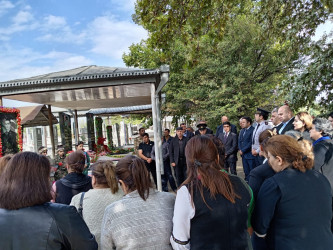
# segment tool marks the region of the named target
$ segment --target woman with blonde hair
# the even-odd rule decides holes
[[[252,198],[246,183],[236,176],[230,175],[226,172],[222,171],[222,167],[219,163],[219,156],[217,148],[212,140],[207,135],[198,135],[189,140],[185,150],[187,165],[187,178],[183,184],[177,192],[173,222],[173,233],[170,240],[174,249],[225,249],[242,250],[249,249],[248,218],[248,210]]]
[[[105,211],[102,224],[101,239],[101,249],[171,249],[169,238],[171,234],[173,209],[175,199],[175,195],[167,192],[159,192],[152,188],[150,174],[147,169],[143,160],[135,156],[130,155],[123,158],[117,163],[116,170],[116,175],[123,190],[126,195],[122,199],[115,202],[108,206]]]
[[[95,236],[98,243],[100,242],[101,226],[105,208],[112,203],[122,198],[124,194],[119,188],[117,178],[116,180],[115,168],[116,164],[111,161],[98,161],[91,166],[92,176],[92,189],[85,193],[85,192],[78,194],[73,197],[70,205],[75,206],[82,215],[90,230]]]
[[[312,120],[313,120],[311,116],[308,112],[300,112],[296,114],[295,117],[293,124],[294,126],[294,130],[295,130],[300,132],[302,137],[307,140],[312,142],[313,141],[310,137],[310,135],[309,131],[311,130],[312,126]]]
[[[316,171],[312,170],[314,161],[312,152],[294,139],[287,135],[278,135],[268,140],[265,149],[268,159],[270,165],[276,174],[264,182],[260,189],[256,202],[252,224],[257,236],[265,238],[268,249],[284,250],[299,249],[309,250],[324,249],[332,249],[333,243],[333,236],[330,229],[332,214],[330,185],[327,179],[322,175]]]

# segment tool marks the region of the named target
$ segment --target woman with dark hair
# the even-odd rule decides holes
[[[90,168],[90,157],[88,153],[86,151],[85,153],[84,146],[84,142],[82,141],[78,141],[75,145],[76,151],[81,152],[84,154],[85,158],[85,163],[84,167],[83,174],[87,175],[88,171]]]
[[[313,120],[311,116],[308,112],[300,112],[296,114],[295,117],[294,122],[293,120],[294,130],[295,130],[300,132],[302,137],[303,138],[312,142],[312,138],[311,140],[309,131],[311,130],[312,126],[312,120]]]
[[[273,131],[274,130],[268,129],[261,133],[259,137],[260,151],[263,155],[265,159],[262,165],[260,165],[252,170],[251,171],[249,177],[249,184],[253,192],[254,196],[255,200],[256,199],[259,192],[261,186],[265,180],[273,176],[275,173],[269,165],[268,163],[267,156],[265,152],[265,146],[269,139],[275,136],[275,135]]]
[[[98,161],[91,166],[92,174],[92,183],[93,189],[92,189],[85,193],[85,192],[78,194],[73,197],[70,205],[75,206],[82,215],[90,230],[95,236],[98,243],[100,243],[101,227],[103,217],[105,209],[108,205],[122,198],[124,194],[119,188],[118,182],[116,178],[115,169],[116,164],[111,161]]]
[[[58,204],[49,203],[51,196],[49,179],[50,173],[50,163],[46,157],[32,152],[24,152],[15,154],[0,177],[0,249],[23,249],[27,250],[46,249],[97,249],[97,244],[94,237],[90,232],[83,220],[74,207]]]
[[[218,151],[219,159],[219,163],[222,168],[223,170],[224,168],[225,156],[225,149],[223,143],[220,139],[215,136],[211,134],[206,134],[206,136],[212,140],[216,147]],[[228,169],[226,169],[224,170],[228,171]]]
[[[219,163],[219,158],[218,151],[212,140],[206,136],[195,136],[188,142],[185,152],[187,163],[187,178],[177,193],[173,222],[173,233],[170,240],[174,249],[228,249],[239,250],[249,249],[249,235],[247,231],[248,227],[248,208],[251,202],[251,195],[245,182],[238,177],[233,175],[229,175],[224,171]]]
[[[251,188],[253,192],[254,197],[255,201],[257,197],[260,189],[264,181],[269,178],[273,176],[275,173],[271,167],[270,166],[268,162],[267,156],[265,152],[265,146],[270,138],[271,138],[276,135],[271,129],[267,129],[262,132],[259,137],[260,151],[260,152],[265,158],[265,159],[262,165],[257,166],[256,168],[252,169],[249,175],[249,185]],[[265,240],[259,237],[254,233],[253,232],[251,239],[253,247],[254,250],[266,250],[267,246]],[[287,131],[286,133],[290,132],[291,131]],[[292,132],[296,132],[298,131],[294,131]]]
[[[92,189],[91,178],[92,177],[82,174],[85,166],[85,157],[82,151],[76,151],[67,156],[65,160],[66,166],[68,170],[68,174],[63,178],[57,181],[53,185],[53,190],[56,195],[55,198],[55,202],[69,205],[73,196],[79,193],[89,191],[87,190]]]
[[[278,135],[268,140],[265,149],[268,159],[270,165],[276,174],[264,182],[260,189],[256,202],[252,224],[255,231],[259,237],[265,237],[268,249],[284,250],[299,249],[305,250],[328,249],[332,249],[333,245],[333,236],[330,229],[332,214],[330,185],[326,178],[316,171],[312,171],[313,165],[313,154],[294,139],[286,135]]]
[[[0,175],[1,175],[3,171],[4,173],[5,167],[6,169],[7,164],[9,161],[13,156],[12,154],[8,154],[2,157],[0,157]]]
[[[175,199],[175,195],[165,192],[159,192],[152,188],[150,176],[143,160],[134,156],[126,156],[117,163],[116,170],[116,175],[123,190],[126,195],[120,200],[113,203],[106,208],[103,219],[101,237],[101,243],[102,249],[171,249],[169,238],[172,230],[172,222],[173,208]]]

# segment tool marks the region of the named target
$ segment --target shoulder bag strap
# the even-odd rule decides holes
[[[85,193],[86,192],[82,192],[81,195],[80,202],[78,210],[78,212],[81,216],[82,218],[83,216],[82,212],[83,210],[83,201]]]

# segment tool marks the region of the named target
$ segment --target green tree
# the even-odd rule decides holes
[[[329,6],[325,1],[307,0],[285,1],[281,0],[241,1],[204,0],[200,1],[190,0],[183,1],[175,0],[156,1],[138,0],[136,6],[136,12],[132,19],[149,31],[149,38],[141,43],[131,45],[129,53],[122,56],[127,66],[154,68],[166,63],[170,65],[170,78],[165,90],[167,100],[162,112],[175,116],[175,122],[178,117],[186,115],[205,119],[212,124],[217,125],[220,114],[227,114],[233,122],[237,121],[240,115],[252,115],[256,106],[269,107],[281,104],[285,97],[281,89],[280,83],[285,80],[299,63],[299,59],[306,51],[310,51],[310,38],[318,25],[326,20],[329,14]]]
[[[332,82],[333,76],[333,50],[332,35],[329,37],[325,36],[317,42],[313,42],[310,48],[299,61],[293,73],[283,83],[282,87],[291,103],[296,109],[304,108],[316,108],[323,112],[327,112],[333,110],[333,86]]]

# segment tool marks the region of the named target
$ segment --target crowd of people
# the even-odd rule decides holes
[[[50,180],[51,162],[46,156],[48,149],[41,147],[38,153],[22,152],[0,158],[0,249],[196,249],[252,249],[256,250],[273,249],[281,250],[296,249],[333,249],[333,112],[327,118],[313,117],[307,112],[300,112],[295,115],[287,104],[270,111],[258,108],[253,121],[250,116],[242,116],[239,121],[239,133],[236,125],[231,123],[225,115],[221,117],[221,124],[214,134],[205,121],[199,121],[196,132],[184,123],[177,127],[175,137],[170,137],[170,129],[165,129],[162,141],[162,152],[163,158],[162,193],[156,190],[157,183],[154,142],[150,139],[144,128],[140,129],[135,144],[137,156],[129,155],[123,158],[116,164],[110,160],[97,161],[90,166],[89,157],[83,150],[83,143],[79,142],[75,151],[65,156],[63,148],[59,148],[55,160],[58,167],[53,185]],[[241,178],[235,167],[240,156],[245,178]]]

